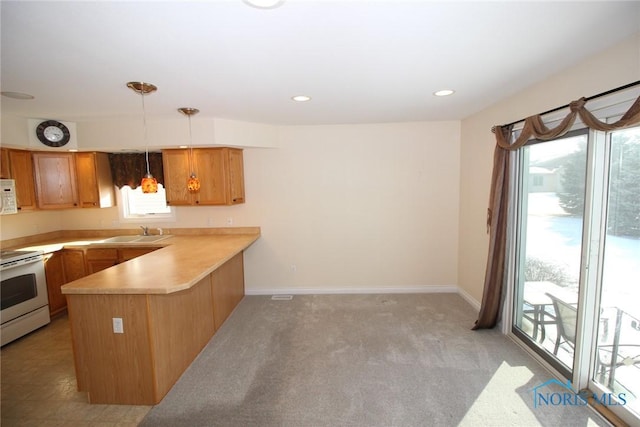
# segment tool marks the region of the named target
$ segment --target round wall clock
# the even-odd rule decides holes
[[[66,145],[70,139],[70,130],[63,124],[54,120],[47,120],[39,124],[36,129],[36,135],[41,143],[50,147],[60,147]]]

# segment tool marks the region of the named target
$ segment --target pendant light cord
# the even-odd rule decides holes
[[[189,125],[190,146],[189,159],[191,172],[191,176],[195,175],[193,163],[193,153],[192,134],[191,119],[191,115],[188,115]]]
[[[150,174],[149,160],[148,145],[147,133],[146,114],[144,99],[144,92],[141,92],[142,105],[143,113],[143,127],[144,131],[145,149],[145,158],[146,164],[147,174]]]

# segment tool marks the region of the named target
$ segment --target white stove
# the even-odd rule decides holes
[[[42,251],[0,251],[0,258],[0,345],[4,345],[21,337],[50,322],[46,279],[44,269],[44,259]]]

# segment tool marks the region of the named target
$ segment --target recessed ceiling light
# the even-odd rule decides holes
[[[311,99],[311,97],[304,95],[296,95],[298,96],[293,96],[291,99],[297,102],[303,102],[310,101]]]
[[[13,92],[2,91],[0,95],[10,98],[22,100],[29,100],[34,99],[34,96],[25,93]]]
[[[256,8],[265,9],[272,9],[276,8],[280,6],[284,3],[284,0],[242,0],[248,5]]]
[[[436,96],[440,97],[452,95],[456,91],[448,89],[443,89],[445,90],[440,90],[433,93]]]

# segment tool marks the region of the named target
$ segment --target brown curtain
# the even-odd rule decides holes
[[[118,188],[128,185],[133,189],[137,188],[147,171],[145,153],[110,153],[109,158],[110,166],[114,183]],[[150,152],[148,156],[149,158],[149,170],[159,183],[163,183],[163,172],[162,153]]]
[[[550,129],[546,127],[540,115],[531,116],[526,119],[522,131],[516,140],[512,142],[512,126],[502,127],[498,125],[495,129],[496,140],[489,207],[487,218],[487,225],[490,236],[488,256],[482,301],[479,316],[472,328],[474,330],[492,328],[497,324],[501,310],[504,290],[507,236],[507,227],[509,200],[509,191],[510,151],[519,149],[526,144],[529,139],[550,140],[566,134],[571,128],[578,116],[587,127],[597,130],[606,131],[625,128],[633,125],[640,124],[640,97],[638,97],[630,108],[619,121],[612,123],[605,123],[600,121],[585,108],[586,99],[582,98],[569,104],[570,112],[557,127]]]

